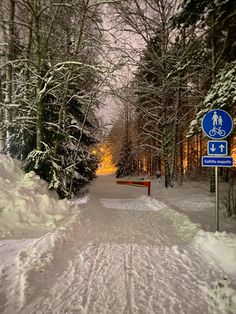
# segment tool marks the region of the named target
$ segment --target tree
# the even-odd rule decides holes
[[[204,31],[202,36],[205,42],[204,50],[202,50],[202,54],[208,56],[210,51],[211,59],[210,57],[211,63],[207,62],[207,57],[205,64],[208,64],[209,74],[211,75],[205,88],[204,96],[208,95],[203,103],[197,111],[199,111],[196,121],[195,118],[190,126],[192,126],[199,120],[198,117],[202,117],[202,112],[206,112],[207,109],[216,105],[216,103],[211,103],[209,107],[207,100],[209,96],[208,90],[209,90],[211,84],[217,84],[218,77],[217,73],[224,67],[226,62],[231,62],[235,60],[236,56],[236,52],[234,47],[236,38],[235,37],[235,24],[236,6],[234,1],[230,0],[220,2],[200,0],[202,1],[191,0],[191,1],[182,1],[182,9],[178,15],[174,19],[177,24],[183,28],[190,27],[197,24],[201,26]],[[210,189],[213,193],[215,188],[214,175],[213,170],[211,173]],[[193,135],[192,128],[188,136]]]
[[[135,159],[135,156],[132,149],[132,142],[127,140],[125,137],[122,142],[122,144],[119,159],[117,164],[116,165],[117,168],[116,175],[117,178],[128,176],[131,176],[137,174],[137,163]]]
[[[98,54],[100,50],[101,33],[99,27],[100,19],[99,14],[99,3],[88,0],[52,1],[47,0],[43,2],[35,0],[11,0],[18,5],[14,18],[14,36],[10,36],[14,45],[22,48],[13,57],[6,59],[7,54],[3,53],[6,62],[2,64],[2,69],[14,68],[14,76],[10,81],[7,76],[3,76],[4,86],[3,94],[8,95],[9,81],[14,88],[11,93],[12,121],[9,126],[11,133],[5,151],[24,161],[24,167],[27,171],[33,170],[49,182],[49,187],[57,190],[62,197],[72,195],[81,185],[94,177],[98,161],[90,152],[92,145],[98,141],[98,133],[99,123],[94,113],[99,104],[98,96],[101,84],[101,71],[98,64]],[[8,13],[12,20],[11,8],[6,5],[3,13]],[[3,106],[9,109],[9,101],[5,99]],[[6,125],[7,120],[5,114],[3,118]],[[16,36],[19,32],[20,36]]]
[[[161,156],[164,162],[166,186],[172,185],[170,171],[170,153],[169,149],[172,136],[169,128],[170,120],[173,116],[170,105],[171,101],[172,88],[168,79],[169,67],[171,63],[169,50],[169,45],[171,45],[171,30],[168,25],[168,21],[175,7],[176,2],[174,1],[167,3],[163,1],[145,1],[141,2],[137,1],[127,2],[121,2],[116,5],[117,13],[123,24],[124,29],[132,31],[141,38],[146,45],[146,49],[143,50],[143,55],[137,63],[138,67],[134,81],[130,86],[136,96],[136,100],[131,102],[136,108],[137,119],[139,130],[139,143],[142,150],[146,147],[151,153],[156,155],[153,159],[157,164],[157,159]],[[157,167],[150,167],[151,172],[155,172]]]

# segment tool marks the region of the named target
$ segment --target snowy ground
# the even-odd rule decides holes
[[[50,201],[43,207],[41,203],[39,226],[33,225],[29,208],[26,224],[27,239],[22,232],[22,223],[18,226],[18,218],[13,219],[15,231],[11,229],[7,239],[6,215],[0,218],[0,229],[5,237],[0,242],[0,312],[9,314],[14,313],[79,313],[83,314],[124,313],[193,314],[197,313],[236,314],[236,234],[221,232],[214,233],[214,215],[211,211],[214,206],[212,198],[202,186],[181,188],[166,191],[159,182],[153,183],[151,198],[145,195],[147,189],[116,185],[113,176],[102,176],[91,184],[88,194],[74,201],[73,206],[53,198],[54,207],[50,205],[51,197],[45,192]],[[13,180],[9,179],[13,192],[17,190],[12,181],[22,182],[18,177]],[[55,219],[58,204],[60,207],[60,218]],[[20,199],[22,195],[15,192],[8,196],[11,201],[16,193]],[[234,225],[228,221],[226,227],[233,230]],[[11,206],[12,210],[21,212],[20,207]],[[28,192],[25,188],[26,202],[29,206]],[[38,205],[31,196],[32,206]],[[7,172],[5,170],[4,181],[6,183]],[[196,197],[201,190],[201,199]],[[51,208],[49,216],[47,205]],[[205,225],[201,226],[202,219]]]
[[[33,171],[26,174],[20,169],[20,163],[17,161],[0,154],[0,238],[23,238],[38,234],[38,236],[48,231],[55,230],[66,217],[67,215],[69,217],[72,208],[71,203],[66,200],[60,200],[55,192],[48,191],[48,184],[37,176]]]

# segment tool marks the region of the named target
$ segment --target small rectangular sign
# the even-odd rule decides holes
[[[207,154],[210,155],[218,155],[222,156],[227,155],[228,151],[228,145],[227,141],[217,141],[209,140],[207,146]]]
[[[234,160],[233,159],[231,156],[221,157],[215,157],[207,156],[203,156],[202,159],[202,166],[209,167],[233,167]]]

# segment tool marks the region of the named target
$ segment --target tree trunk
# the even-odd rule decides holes
[[[216,82],[215,81],[216,73],[216,34],[215,27],[216,23],[215,10],[215,6],[213,1],[212,4],[212,11],[211,30],[211,47],[212,65],[212,83]],[[213,168],[211,169],[210,178],[210,192],[213,193],[215,192],[215,169]]]
[[[187,142],[187,173],[189,173],[190,169],[190,140],[188,137]]]
[[[69,69],[65,82],[62,98],[61,102],[61,106],[59,111],[58,120],[58,124],[59,128],[63,129],[64,114],[66,106],[68,95],[69,87],[69,83],[73,73],[74,67],[73,63]],[[84,29],[87,12],[90,1],[91,0],[84,0],[83,3],[83,11],[82,16],[80,20],[79,31],[75,49],[73,55],[75,59],[77,55],[81,44],[84,32]],[[54,154],[56,154],[58,149],[59,143],[59,141],[57,140],[54,147]]]
[[[15,8],[15,0],[10,0],[10,9],[8,26],[7,33],[7,40],[8,44],[7,53],[7,59],[8,63],[6,69],[6,73],[5,94],[5,117],[2,118],[5,120],[6,129],[5,148],[5,149],[8,154],[9,152],[10,146],[9,139],[10,139],[12,116],[12,111],[11,107],[12,99],[13,86],[12,82],[13,78],[13,69],[12,64],[14,52],[14,39],[15,41],[14,32]]]
[[[200,170],[202,168],[201,163],[201,156],[203,156],[203,148],[202,150],[203,145],[203,141],[202,132],[200,134],[200,153],[199,164]]]
[[[168,153],[167,148],[166,131],[166,127],[164,127],[163,134],[163,159],[164,163],[165,177],[165,187],[167,188],[173,185],[171,183],[171,178],[169,166]]]
[[[0,107],[0,152],[1,154],[4,150],[5,142],[5,138],[4,134],[3,125],[4,116],[3,107]],[[3,102],[3,98],[2,81],[2,75],[0,71],[0,101],[1,105]]]
[[[172,156],[170,172],[171,181],[175,180],[174,179],[176,168],[177,147],[177,142],[178,124],[178,111],[180,98],[179,97],[179,90],[178,92],[178,96],[177,103],[176,103],[174,108],[175,112],[174,113],[173,130],[173,141],[172,152]]]
[[[184,176],[184,149],[183,138],[182,133],[179,137],[180,142],[179,151],[179,156],[180,172],[180,184],[182,185],[183,180]]]
[[[41,70],[42,62],[42,54],[41,47],[40,28],[39,21],[40,1],[38,0],[33,0],[32,4],[33,10],[32,9],[33,19],[33,37],[32,35],[34,49],[35,49],[36,62],[37,70],[37,80],[36,84],[35,95],[37,103],[36,108],[36,150],[41,150],[42,148],[43,134],[42,130],[43,116],[43,102],[40,93],[42,85],[41,73],[42,69]]]

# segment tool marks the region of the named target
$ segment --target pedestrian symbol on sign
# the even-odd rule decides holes
[[[215,110],[212,118],[213,122],[213,126],[217,125],[218,117],[217,113]]]
[[[215,110],[212,118],[213,122],[213,126],[217,125],[222,126],[223,122],[222,116],[220,116],[222,115],[218,116],[216,111]]]

